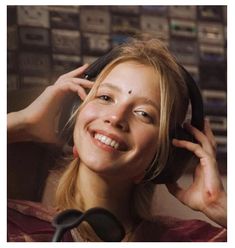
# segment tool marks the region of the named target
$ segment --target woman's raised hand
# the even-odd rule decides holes
[[[87,95],[85,89],[86,88],[90,89],[93,85],[92,82],[85,79],[79,78],[84,72],[88,66],[87,64],[59,77],[57,81],[52,85],[47,87],[39,97],[27,107],[21,111],[15,112],[8,114],[8,142],[25,141],[35,141],[49,143],[55,143],[59,144],[60,142],[58,135],[56,131],[58,124],[58,118],[60,113],[61,107],[62,102],[67,95],[72,92],[77,94],[83,101]]]
[[[203,212],[206,216],[222,226],[226,227],[227,223],[227,216],[226,212],[227,200],[226,194],[223,187],[220,175],[218,169],[216,158],[216,144],[215,139],[210,127],[209,122],[205,119],[205,125],[203,133],[197,129],[189,124],[186,124],[185,128],[192,134],[198,142],[198,144],[183,140],[173,139],[172,144],[177,147],[184,148],[192,152],[198,157],[200,161],[195,170],[194,177],[192,184],[186,189],[181,188],[178,183],[167,184],[168,191],[184,204],[195,210]]]

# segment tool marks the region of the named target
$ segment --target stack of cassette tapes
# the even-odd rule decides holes
[[[218,144],[218,154],[226,154],[226,139],[227,107],[226,94],[227,86],[226,82],[227,22],[227,11],[226,6],[217,6],[209,5],[205,6],[181,5],[176,6],[150,5],[137,6],[133,5],[114,6],[91,5],[73,6],[69,5],[51,6],[26,6],[22,5],[18,6],[7,6],[7,58],[8,90],[12,91],[37,87],[45,87],[53,83],[61,75],[80,66],[85,63],[91,63],[96,59],[111,50],[115,46],[124,42],[131,36],[141,33],[148,33],[162,40],[178,60],[191,74],[202,91],[205,107],[206,116],[211,120]]]
[[[81,36],[80,27],[79,6],[49,6],[48,9],[50,20],[51,51],[52,71],[52,76],[51,81],[54,82],[58,76],[74,69],[81,65]]]
[[[172,52],[180,63],[189,69],[196,82],[198,83],[199,77],[198,60],[199,62],[198,54],[197,31],[198,33],[197,20],[197,6],[169,6],[169,16],[170,38],[170,45],[169,47]]]
[[[210,120],[217,143],[218,156],[226,157],[227,145],[227,94],[226,59],[226,6],[198,6],[198,40],[200,63],[200,84],[204,101],[205,111],[207,118]]]

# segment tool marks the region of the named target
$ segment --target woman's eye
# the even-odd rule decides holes
[[[135,111],[136,114],[147,121],[151,122],[154,120],[152,118],[147,112],[143,111]]]
[[[102,96],[98,96],[98,98],[104,101],[110,101],[111,99],[112,98],[106,95],[100,95]]]

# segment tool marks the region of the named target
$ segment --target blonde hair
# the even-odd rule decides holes
[[[126,61],[136,61],[137,63],[153,67],[156,74],[156,80],[159,79],[160,91],[160,112],[159,133],[156,141],[158,145],[157,158],[157,163],[153,165],[155,171],[152,175],[153,178],[162,171],[167,161],[168,155],[170,151],[170,132],[177,124],[181,124],[184,120],[188,106],[188,95],[186,85],[181,74],[181,69],[174,58],[163,44],[157,39],[146,37],[132,39],[120,46],[118,57],[105,66],[101,73],[99,74],[93,87],[85,101],[83,103],[70,119],[70,125],[74,125],[76,116],[79,112],[95,95],[100,84],[108,74],[116,65]],[[79,166],[78,167],[79,161],[74,159],[66,169],[58,185],[56,194],[57,206],[62,209],[71,208],[77,208],[84,211],[82,199],[75,199],[75,187]],[[136,185],[133,197],[133,204],[136,215],[144,219],[151,219],[151,201],[153,194],[155,185],[149,181],[147,182]],[[78,201],[81,205],[78,206]]]

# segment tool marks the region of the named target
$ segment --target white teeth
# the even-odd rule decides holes
[[[113,140],[112,140],[110,145],[111,145],[113,148],[116,142]]]
[[[117,141],[113,140],[110,138],[104,135],[103,135],[96,133],[94,137],[96,139],[103,143],[116,149],[118,149],[119,145],[119,143]]]

